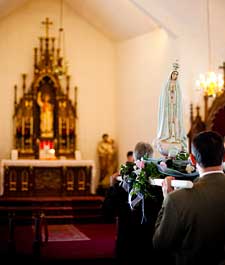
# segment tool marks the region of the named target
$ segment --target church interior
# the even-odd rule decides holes
[[[27,217],[23,207],[28,206],[28,213],[34,215],[34,251],[36,256],[43,250],[40,241],[40,230],[47,231],[46,218],[43,213],[43,209],[57,206],[54,211],[68,210],[68,217],[72,209],[86,205],[90,223],[96,223],[91,213],[95,206],[98,212],[103,199],[102,194],[98,194],[101,170],[97,147],[105,133],[115,142],[117,164],[113,165],[112,174],[118,169],[119,165],[126,161],[126,153],[133,148],[138,141],[146,141],[153,145],[157,136],[158,116],[158,107],[161,88],[172,72],[174,63],[178,63],[179,79],[182,96],[181,101],[183,112],[184,129],[189,140],[189,146],[194,133],[207,129],[213,129],[225,136],[225,96],[224,87],[211,93],[198,85],[199,74],[211,71],[224,75],[225,71],[225,28],[221,25],[225,14],[225,2],[221,0],[184,0],[180,1],[168,0],[61,0],[1,0],[0,5],[0,55],[1,59],[0,96],[0,158],[1,162],[0,177],[0,213],[2,218],[7,216],[9,236],[2,244],[0,239],[0,252],[15,251],[13,216],[18,209],[22,217]],[[115,227],[110,226],[109,232],[113,246]],[[81,218],[81,225],[87,226],[87,218]],[[154,149],[154,156],[159,157],[160,153]],[[54,223],[60,223],[55,216]],[[97,264],[101,264],[101,254]],[[74,217],[67,221],[71,224]],[[47,204],[45,197],[50,198]],[[52,247],[52,254],[56,250]],[[104,226],[99,218],[99,223]]]

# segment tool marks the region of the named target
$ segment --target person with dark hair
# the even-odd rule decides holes
[[[133,151],[131,151],[131,150],[127,152],[127,162],[130,163],[130,162],[133,163],[134,162]]]
[[[158,264],[153,262],[157,259],[156,258],[153,252],[152,243],[152,238],[154,227],[158,212],[160,210],[163,198],[162,192],[160,187],[149,185],[153,196],[144,199],[144,204],[140,204],[134,209],[132,209],[128,202],[129,188],[122,185],[122,182],[116,181],[116,174],[113,183],[106,195],[103,204],[103,212],[105,217],[108,222],[117,219],[117,235],[115,248],[116,264],[126,265],[142,263],[147,259],[151,259],[151,264]],[[136,143],[134,150],[134,161],[133,165],[134,167],[137,160],[141,160],[144,156],[147,158],[151,158],[153,154],[153,149],[150,144],[143,142]],[[144,208],[146,218],[144,223],[142,223],[143,217],[143,205],[145,209]]]
[[[128,151],[126,155],[127,157],[126,165],[127,164],[133,165],[134,161],[133,151],[131,150],[129,151]],[[120,174],[119,170],[117,171],[110,176],[110,186],[112,186],[116,181],[117,183],[117,178]]]
[[[157,249],[169,250],[173,254],[175,259],[174,264],[181,265],[197,265],[201,264],[208,265],[214,265],[222,264],[220,262],[225,260],[225,176],[222,165],[224,154],[224,142],[222,136],[216,132],[212,131],[204,131],[195,136],[192,142],[192,153],[190,157],[194,165],[195,163],[200,176],[194,183],[193,188],[189,189],[180,189],[174,191],[170,184],[173,177],[165,177],[162,188],[164,199],[163,205],[159,213],[156,224],[153,239],[153,246]]]

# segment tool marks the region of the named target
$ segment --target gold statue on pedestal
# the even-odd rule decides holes
[[[102,140],[98,143],[97,148],[97,149],[99,160],[100,173],[99,180],[99,184],[102,188],[106,188],[109,187],[110,183],[110,176],[117,171],[118,162],[117,159],[117,155],[118,151],[114,140],[110,138],[108,134],[107,135],[106,133],[102,135]]]

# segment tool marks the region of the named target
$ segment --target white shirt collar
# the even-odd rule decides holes
[[[205,172],[200,174],[200,177],[202,177],[209,174],[220,173],[225,173],[221,170],[217,170],[215,171],[211,171]]]

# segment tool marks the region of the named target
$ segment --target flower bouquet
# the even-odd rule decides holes
[[[145,157],[133,163],[122,164],[120,168],[120,175],[122,178],[122,184],[124,188],[128,193],[128,201],[132,210],[134,208],[141,202],[143,203],[145,198],[154,196],[151,192],[151,179],[159,178],[163,178],[166,176],[173,176],[179,179],[184,179],[193,180],[199,175],[195,168],[191,163],[188,158],[189,154],[184,152],[180,152],[172,160],[171,158],[165,159],[156,159]]]
[[[178,153],[174,158],[162,159],[158,161],[158,168],[159,172],[165,175],[168,175],[173,176],[179,179],[187,178],[192,180],[198,176],[198,171],[197,173],[196,169],[191,163],[189,159],[189,154],[185,152],[182,151]]]

